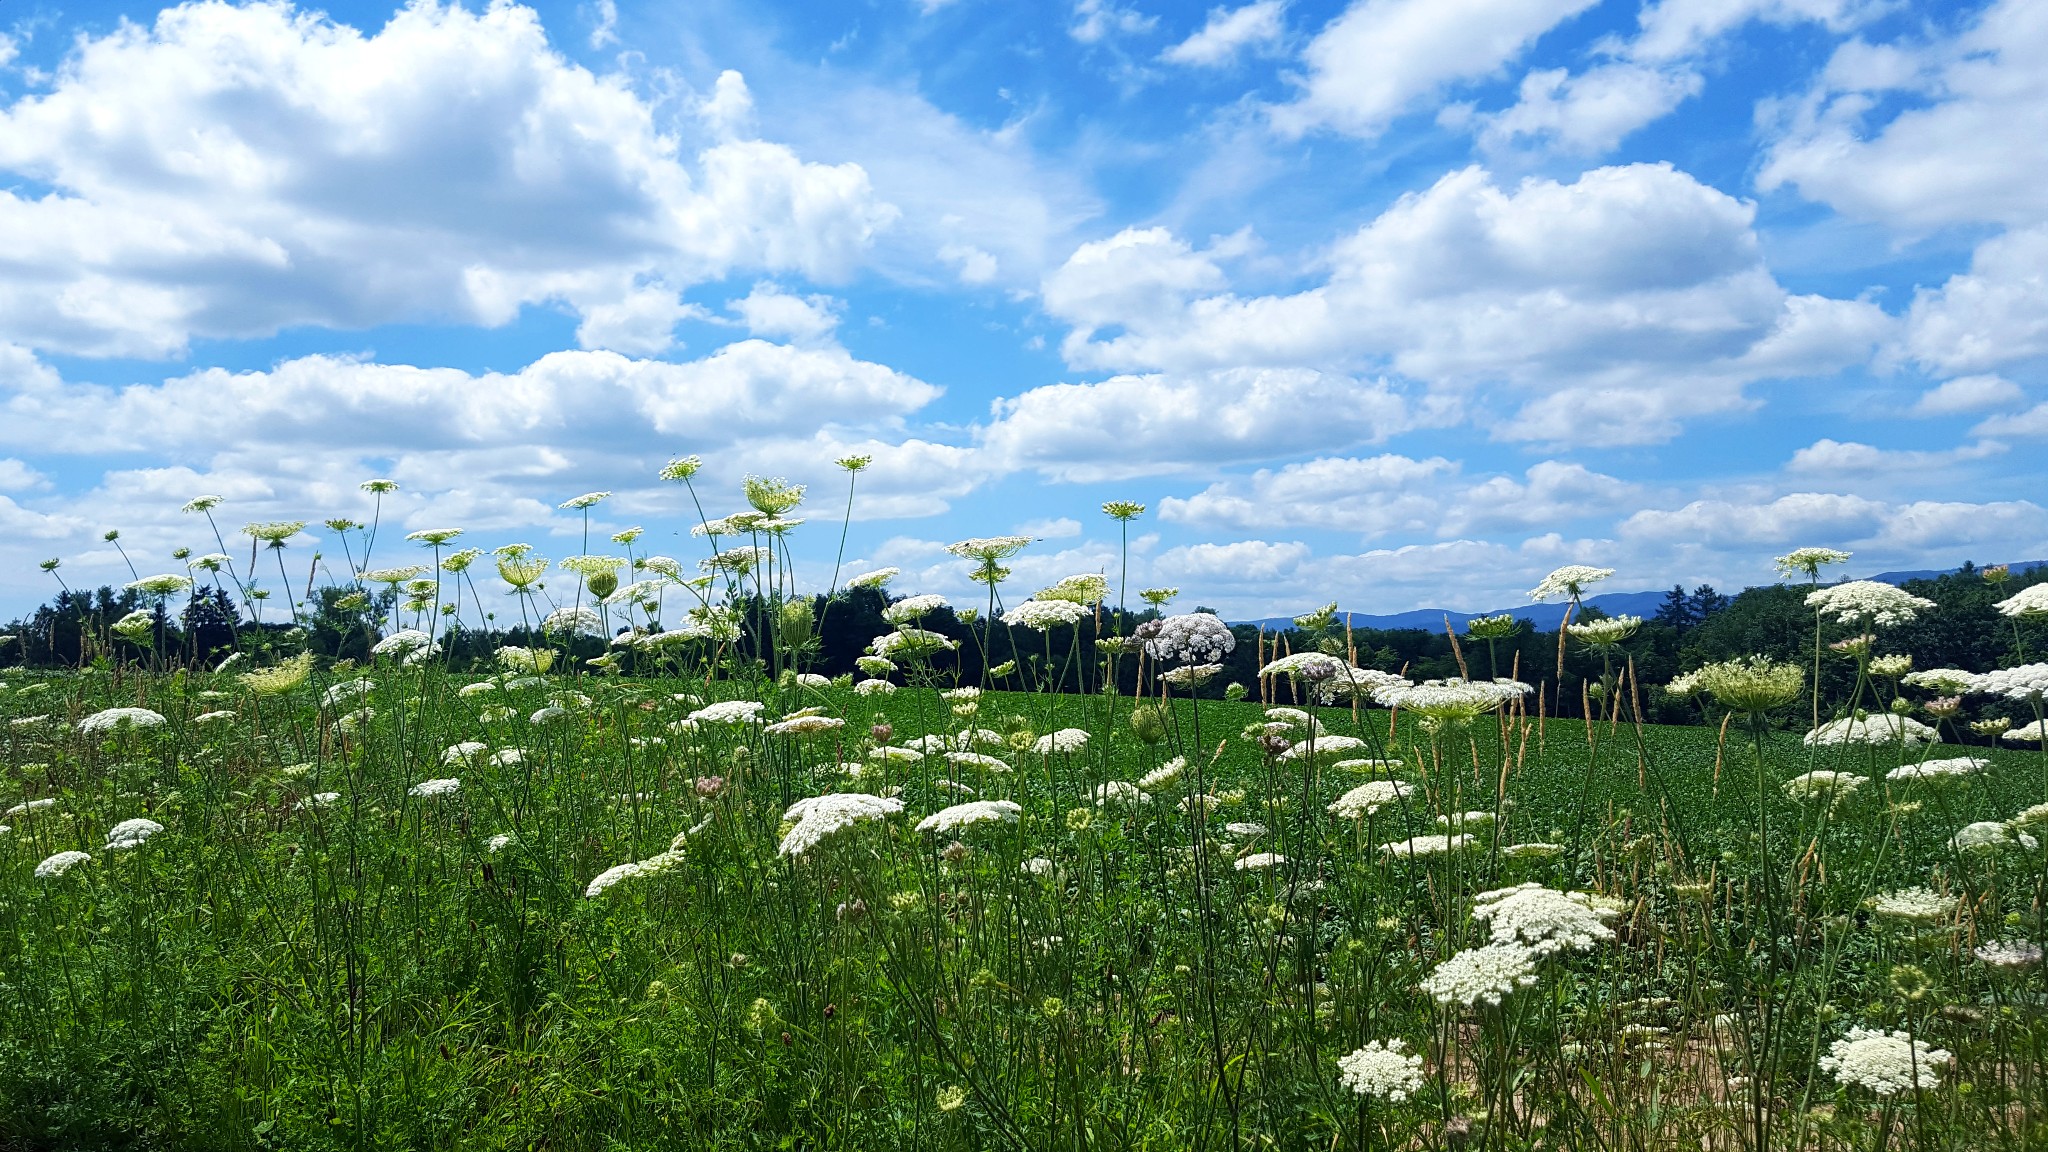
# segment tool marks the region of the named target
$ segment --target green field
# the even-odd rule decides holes
[[[701,701],[739,696],[732,683],[498,676],[478,691],[438,669],[329,670],[268,696],[230,674],[6,676],[4,807],[55,800],[2,818],[0,885],[0,1146],[30,1148],[1088,1148],[2048,1146],[2043,969],[2001,970],[1972,958],[1986,939],[2041,940],[2042,848],[1959,851],[1953,832],[2048,800],[2048,763],[2035,751],[1867,746],[1806,750],[1796,734],[1768,733],[1760,768],[1746,730],[1498,716],[1431,734],[1381,708],[1317,707],[1321,740],[1352,736],[1360,748],[1319,752],[1301,722],[1262,748],[1256,702],[1179,702],[1146,729],[1125,697],[992,693],[962,703],[919,688],[865,698],[848,687],[761,686],[759,721],[679,725]],[[1451,954],[1486,940],[1474,895],[1525,881],[1605,896],[1614,939],[1552,956],[1498,1007],[1441,1005],[1418,988]],[[1852,1025],[1904,1030],[1953,1055],[1936,1088],[1883,1098],[1825,1075],[1817,1060]],[[777,854],[793,802],[851,791],[901,799],[902,813],[833,832],[800,859]],[[1336,1059],[1372,1040],[1399,1040],[1424,1059],[1424,1084],[1401,1101],[1346,1089]],[[1871,896],[1911,884],[1959,897],[1939,919],[1904,924],[1869,912]],[[1837,803],[1792,800],[1783,782],[1814,767],[1850,771],[1872,781]],[[1382,775],[1409,784],[1410,796],[1357,821],[1327,811],[1344,792]],[[1946,784],[1886,782],[1893,766],[1970,751],[1992,763]],[[1010,767],[873,751],[980,728],[992,735],[970,749]],[[914,830],[919,819],[971,796],[1022,811],[942,835]],[[1469,811],[1469,847],[1398,858],[1378,850]],[[1175,755],[1187,768],[1145,801],[1097,803],[1102,784],[1138,781]],[[85,736],[77,722],[113,705],[153,708],[164,725]],[[846,723],[814,735],[770,735],[761,724],[809,706]],[[130,850],[105,850],[108,829],[141,816],[164,829]],[[1037,754],[1032,741],[1064,727],[1091,734],[1080,751]],[[68,849],[93,858],[39,879],[37,863]],[[628,861],[647,867],[587,896],[593,878]],[[461,782],[446,796],[408,794],[437,777]],[[367,674],[361,698],[322,699]]]

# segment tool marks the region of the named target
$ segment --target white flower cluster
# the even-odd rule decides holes
[[[1892,585],[1863,579],[1814,590],[1805,599],[1806,605],[1815,609],[1821,615],[1840,623],[1855,626],[1885,626],[1913,621],[1921,612],[1935,609],[1935,602],[1908,593]]]
[[[1385,706],[1413,712],[1423,716],[1441,719],[1469,719],[1492,712],[1533,690],[1530,685],[1510,680],[1486,681],[1466,681],[1453,678],[1414,685],[1405,684],[1385,686],[1374,693],[1375,700]]]
[[[2015,701],[2037,702],[2048,696],[2048,663],[2036,663],[1982,673],[1974,678],[1968,690],[1974,694],[1998,696]]]
[[[1886,773],[1886,780],[1902,783],[1914,781],[1934,781],[1958,778],[1977,772],[1989,766],[1990,760],[1977,757],[1954,757],[1903,765]]]
[[[2043,955],[2042,947],[2026,941],[1995,940],[1980,945],[1974,949],[1974,955],[1982,962],[1994,968],[2014,970],[2030,967],[2041,962]]]
[[[1950,842],[1951,848],[1959,852],[2014,847],[2018,847],[2030,853],[2038,849],[2038,842],[2034,837],[2017,831],[2006,823],[1997,821],[1979,821],[1968,824],[1957,832]]]
[[[1409,795],[1411,789],[1400,781],[1372,780],[1351,789],[1328,806],[1328,811],[1340,818],[1358,820],[1374,814],[1381,808]]]
[[[944,597],[936,594],[924,594],[905,598],[889,605],[882,613],[884,619],[892,624],[906,624],[913,623],[932,612],[948,606]]]
[[[903,806],[900,799],[859,793],[836,793],[799,800],[785,812],[783,819],[796,822],[779,843],[778,855],[802,858],[826,838],[860,822],[880,820],[901,811]]]
[[[1909,672],[1902,677],[1902,684],[1939,693],[1956,695],[1970,691],[1976,682],[1977,674],[1954,668],[1937,668]]]
[[[166,721],[164,716],[150,709],[137,707],[118,707],[102,710],[82,719],[78,725],[78,730],[82,735],[94,736],[110,733],[126,728],[144,729],[161,727]]]
[[[2031,615],[2048,614],[2048,581],[2028,586],[2012,596],[1996,604],[1997,610],[2006,616],[2017,617]]]
[[[902,628],[897,631],[872,639],[870,648],[873,655],[892,660],[900,654],[904,656],[916,656],[943,650],[951,650],[957,647],[957,642],[939,633],[917,628]]]
[[[1035,600],[1066,600],[1091,607],[1103,603],[1110,591],[1110,584],[1105,575],[1094,573],[1082,573],[1064,577],[1053,585],[1035,594]]]
[[[1790,778],[1783,786],[1786,795],[1795,800],[1829,799],[1848,796],[1867,781],[1865,777],[1851,772],[1828,770],[1815,770]]]
[[[1958,905],[1957,898],[1938,894],[1923,886],[1915,886],[1876,895],[1866,901],[1866,906],[1880,917],[1923,923],[1934,922],[1945,918],[1954,912]]]
[[[1365,747],[1365,741],[1359,738],[1341,735],[1324,735],[1295,743],[1276,758],[1281,761],[1323,760],[1341,757],[1345,754]]]
[[[455,778],[438,778],[424,781],[413,786],[408,791],[409,796],[425,799],[434,799],[457,794],[460,789],[460,780]]]
[[[1045,600],[1031,599],[1018,604],[1003,614],[1002,622],[1012,627],[1025,627],[1044,632],[1074,624],[1090,614],[1087,607],[1074,601],[1059,599]]]
[[[1236,648],[1236,638],[1227,625],[1211,613],[1186,613],[1167,617],[1159,621],[1158,633],[1146,641],[1146,651],[1154,660],[1205,663],[1219,662]]]
[[[1126,807],[1139,805],[1150,799],[1149,795],[1136,785],[1123,781],[1111,781],[1097,786],[1094,792],[1095,804],[1099,807]]]
[[[1148,792],[1159,792],[1176,786],[1185,770],[1186,764],[1185,758],[1177,756],[1145,774],[1138,782],[1139,787]]]
[[[132,850],[139,847],[151,837],[164,831],[164,826],[148,818],[132,818],[118,823],[108,830],[104,851]]]
[[[1587,952],[1601,942],[1614,940],[1614,932],[1606,923],[1619,913],[1613,903],[1586,892],[1560,892],[1534,883],[1524,883],[1517,886],[1485,892],[1474,898],[1472,919],[1489,925],[1493,944],[1517,944],[1527,948],[1532,955],[1541,957],[1564,951]]]
[[[1940,742],[1938,733],[1934,728],[1908,717],[1899,716],[1886,712],[1861,717],[1853,716],[1831,722],[1808,732],[1803,739],[1807,747],[1829,747],[1865,745],[1899,745],[1908,746]]]
[[[2010,742],[2041,742],[2048,737],[2048,727],[2043,721],[2037,720],[2026,725],[2003,732],[2002,738]]]
[[[947,807],[926,817],[915,826],[917,831],[944,834],[979,823],[996,822],[1015,823],[1021,814],[1021,806],[1009,800],[977,800]]]
[[[1381,845],[1380,852],[1386,856],[1413,858],[1443,854],[1471,846],[1476,843],[1472,835],[1460,833],[1448,835],[1425,835]]]
[[[1032,749],[1035,753],[1043,755],[1078,752],[1085,748],[1089,741],[1089,733],[1083,729],[1071,728],[1064,728],[1037,739],[1034,743]]]
[[[1602,619],[1569,624],[1565,628],[1572,638],[1596,648],[1611,647],[1632,636],[1639,630],[1642,621],[1639,616],[1622,615]]]
[[[544,618],[541,626],[544,633],[551,635],[568,635],[601,636],[603,632],[603,620],[595,610],[586,606],[572,606],[554,610]]]
[[[859,574],[848,579],[846,583],[846,588],[880,588],[901,573],[899,568],[890,566]]]
[[[471,762],[488,750],[488,745],[478,741],[463,741],[446,748],[441,756],[441,764],[448,765]]]
[[[38,879],[50,879],[62,876],[77,864],[90,861],[92,857],[86,852],[75,850],[69,850],[56,853],[41,861],[34,870],[34,877]]]
[[[892,694],[897,690],[898,686],[892,682],[882,679],[871,678],[859,681],[853,686],[856,694],[863,697]]]
[[[1495,1005],[1518,988],[1536,984],[1535,955],[1528,949],[1514,943],[1491,943],[1457,953],[1441,964],[1421,984],[1422,990],[1441,1004],[1471,1007],[1481,1003]]]
[[[1846,1036],[1831,1043],[1829,1053],[1818,1060],[1821,1070],[1831,1073],[1839,1083],[1866,1088],[1880,1096],[1888,1096],[1904,1090],[1939,1086],[1939,1069],[1953,1059],[1948,1050],[1933,1048],[1904,1032],[1852,1027]]]
[[[1529,594],[1531,601],[1542,601],[1558,595],[1577,596],[1582,592],[1585,585],[1598,582],[1612,576],[1615,570],[1584,565],[1566,565],[1555,570],[1543,579]]]
[[[682,859],[682,853],[673,849],[643,860],[624,863],[607,869],[592,879],[586,887],[585,898],[595,898],[622,881],[659,874],[667,870]],[[493,838],[494,845],[500,838]],[[509,836],[504,838],[509,843]]]
[[[716,701],[692,712],[686,718],[696,723],[749,724],[759,721],[765,706],[760,702],[752,700]]]
[[[1240,871],[1260,871],[1275,868],[1287,862],[1287,857],[1278,853],[1266,852],[1256,852],[1233,861],[1233,867]]]
[[[372,656],[392,656],[404,664],[415,664],[430,658],[439,652],[439,642],[424,632],[417,629],[405,629],[393,633],[377,642],[371,649]]]
[[[1341,1086],[1362,1097],[1376,1097],[1399,1103],[1421,1089],[1423,1081],[1421,1056],[1406,1053],[1403,1041],[1395,1039],[1383,1042],[1373,1041],[1347,1055],[1337,1058]]]
[[[811,735],[843,729],[846,723],[842,718],[814,715],[795,715],[765,726],[764,732],[769,735]]]

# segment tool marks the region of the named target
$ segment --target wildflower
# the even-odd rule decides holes
[[[1979,757],[1956,757],[1903,765],[1888,772],[1885,779],[1896,782],[1932,781],[1962,777],[1979,771],[1989,766],[1990,760]]]
[[[1928,923],[1940,920],[1954,912],[1958,904],[1957,898],[1940,895],[1923,886],[1915,886],[1876,895],[1866,901],[1866,906],[1879,916],[1911,922]]]
[[[1467,621],[1466,630],[1468,637],[1481,640],[1499,640],[1511,637],[1521,630],[1522,621],[1512,613],[1503,613],[1497,615],[1475,617]]]
[[[1998,669],[1975,677],[1968,690],[1973,694],[2000,696],[2015,701],[2041,703],[2048,694],[2048,663],[2036,663],[2010,668]]]
[[[440,644],[426,633],[416,629],[404,629],[383,638],[370,649],[373,656],[393,656],[408,664],[415,663],[437,652]]]
[[[920,659],[937,653],[957,648],[957,642],[939,633],[917,628],[899,628],[898,630],[873,639],[869,646],[872,654],[886,658]]]
[[[1138,783],[1138,787],[1147,792],[1160,792],[1175,786],[1184,772],[1186,763],[1184,757],[1176,757],[1145,774]]]
[[[1555,843],[1537,841],[1503,846],[1499,849],[1502,855],[1511,859],[1549,859],[1561,856],[1566,849],[1564,845]]]
[[[694,454],[669,461],[657,474],[660,479],[673,482],[686,482],[702,468],[702,459]]]
[[[124,585],[126,589],[154,596],[169,596],[185,590],[193,586],[194,582],[191,577],[181,574],[159,574],[137,580]]]
[[[2002,738],[2011,742],[2041,742],[2044,738],[2044,724],[2039,720],[2011,730],[2005,730],[2010,724],[2010,720],[2004,720],[1991,730],[2002,733]],[[1979,727],[1973,724],[1973,729]]]
[[[942,1113],[949,1113],[957,1111],[965,1105],[968,1095],[966,1089],[957,1085],[950,1085],[938,1090],[935,1102],[938,1110]]]
[[[1893,680],[1899,679],[1911,671],[1912,656],[1903,654],[1890,654],[1873,657],[1868,666],[1868,671],[1871,676],[1882,679]]]
[[[1492,943],[1457,953],[1441,964],[1422,982],[1421,989],[1440,1004],[1470,1007],[1480,1004],[1498,1005],[1503,997],[1522,987],[1536,984],[1535,956],[1530,950],[1514,943]]]
[[[1340,1085],[1363,1097],[1379,1097],[1395,1103],[1404,1101],[1421,1088],[1423,1082],[1421,1056],[1406,1053],[1403,1041],[1395,1039],[1384,1042],[1374,1041],[1336,1060],[1340,1071]]]
[[[1468,847],[1476,842],[1470,834],[1459,833],[1446,835],[1426,835],[1381,845],[1379,850],[1384,856],[1412,858],[1437,855]]]
[[[266,542],[273,547],[282,547],[286,541],[300,533],[306,526],[306,522],[300,521],[288,522],[261,522],[246,524],[243,529],[243,533],[257,540]]]
[[[66,850],[54,854],[41,861],[34,870],[34,877],[38,879],[48,879],[61,877],[77,864],[89,862],[92,858],[88,853],[76,850]]]
[[[2048,802],[2031,806],[2015,816],[2010,823],[2017,828],[2025,828],[2043,825],[2048,825]]]
[[[109,851],[127,850],[139,847],[152,836],[163,831],[165,826],[146,818],[131,818],[115,825],[108,832],[104,850]]]
[[[413,786],[408,791],[409,796],[424,799],[435,799],[456,794],[460,788],[460,780],[453,778],[438,778],[424,781]]]
[[[596,491],[583,494],[561,503],[559,507],[563,509],[576,510],[582,510],[593,506],[609,497],[612,493],[608,491]]]
[[[1833,747],[1847,745],[1885,745],[1898,744],[1906,746],[1940,742],[1938,731],[1913,719],[1886,713],[1877,713],[1866,716],[1854,716],[1831,722],[1807,733],[1802,740],[1807,747]]]
[[[1332,767],[1340,771],[1357,772],[1368,772],[1377,775],[1388,775],[1404,766],[1404,761],[1400,759],[1349,759],[1336,762]]]
[[[1009,800],[976,800],[948,807],[926,817],[915,826],[917,831],[944,834],[979,823],[994,822],[1015,823],[1021,813],[1021,806]]]
[[[1258,852],[1239,858],[1233,862],[1233,867],[1239,871],[1260,870],[1269,870],[1286,863],[1287,859],[1284,855],[1268,852]]]
[[[329,806],[340,799],[339,793],[330,791],[313,794],[297,802],[293,807],[298,810],[304,810]]]
[[[1901,679],[1902,684],[1948,695],[1960,695],[1969,691],[1976,681],[1978,675],[1963,670],[1946,668],[1907,672]]]
[[[854,686],[854,691],[859,695],[864,697],[869,696],[893,694],[899,686],[891,682],[883,679],[865,679],[857,682]]]
[[[744,497],[752,508],[765,517],[777,517],[797,506],[804,496],[806,489],[805,485],[792,485],[779,478],[766,478],[749,475],[744,478],[742,485]]]
[[[2031,852],[2038,847],[2038,842],[2032,837],[2015,831],[2005,823],[1996,821],[1978,821],[1966,825],[1953,836],[1950,843],[1952,849],[1959,852],[2010,847],[2020,847]]]
[[[1031,542],[1031,537],[1024,535],[1008,535],[983,538],[971,538],[948,545],[945,550],[952,555],[965,559],[977,560],[989,565],[1016,554]]]
[[[944,756],[948,762],[958,766],[978,769],[995,773],[1007,773],[1012,771],[1011,765],[996,757],[970,751],[956,751],[947,751]]]
[[[900,799],[857,793],[835,793],[799,800],[784,813],[784,820],[796,822],[784,836],[778,848],[778,855],[802,858],[825,839],[858,823],[883,819],[901,811],[903,806]]]
[[[1046,876],[1052,874],[1055,869],[1054,861],[1042,856],[1034,856],[1023,861],[1020,865],[1020,871],[1026,874],[1036,876]]]
[[[543,632],[552,635],[572,635],[599,636],[603,634],[603,621],[594,609],[584,606],[572,606],[555,610],[545,617],[541,626]]]
[[[1584,892],[1562,892],[1529,882],[1513,887],[1484,892],[1474,898],[1472,919],[1489,925],[1492,941],[1497,944],[1519,944],[1537,958],[1563,951],[1585,952],[1615,936],[1606,923],[1618,914],[1618,908],[1606,900]]]
[[[1754,714],[1766,712],[1797,700],[1805,690],[1805,672],[1796,665],[1778,662],[1761,655],[1708,664],[1691,674],[1699,688],[1712,695],[1717,702],[1737,713]]]
[[[1934,602],[1905,592],[1889,584],[1865,580],[1848,582],[1815,590],[1806,597],[1805,603],[1823,616],[1850,626],[1885,626],[1913,621],[1921,612],[1935,609]]]
[[[260,697],[269,697],[283,695],[301,686],[307,679],[312,669],[314,658],[312,653],[306,652],[268,668],[242,673],[238,679],[253,694]]]
[[[486,745],[477,741],[465,741],[450,746],[441,754],[441,763],[445,765],[472,762],[489,749]]]
[[[1782,556],[1774,558],[1773,564],[1781,574],[1788,577],[1803,575],[1811,579],[1817,579],[1818,570],[1824,566],[1846,563],[1853,553],[1824,547],[1802,547]]]
[[[517,836],[513,833],[500,833],[490,837],[485,846],[486,854],[495,855],[517,842]]]
[[[1157,661],[1177,661],[1192,664],[1218,663],[1236,648],[1236,637],[1227,625],[1211,613],[1196,612],[1169,616],[1155,622],[1157,627],[1145,641],[1146,651]]]
[[[54,798],[40,798],[18,804],[8,809],[4,814],[11,817],[27,815],[52,808],[59,802]]]
[[[151,709],[135,707],[116,707],[97,712],[81,720],[78,725],[78,730],[82,735],[96,736],[124,730],[157,728],[165,724],[165,717]]]
[[[1085,606],[1091,607],[1101,604],[1109,595],[1110,585],[1105,575],[1089,573],[1068,576],[1036,594],[1033,599],[1041,601],[1066,601]]]
[[[1133,806],[1149,800],[1149,796],[1136,785],[1123,781],[1112,781],[1097,786],[1094,793],[1095,802],[1098,807],[1117,806]]]
[[[929,613],[948,606],[944,597],[933,593],[903,598],[889,605],[883,612],[883,619],[892,624],[906,624],[913,623]]]
[[[194,498],[183,505],[181,511],[185,513],[202,513],[207,512],[220,505],[225,500],[223,496],[215,494],[206,494]]]
[[[1939,1085],[1939,1068],[1951,1062],[1951,1052],[1933,1048],[1902,1031],[1887,1031],[1852,1027],[1846,1036],[1831,1043],[1829,1053],[1819,1060],[1819,1068],[1832,1074],[1839,1083],[1866,1088],[1883,1097],[1907,1089],[1932,1088]]]
[[[585,898],[595,898],[622,881],[661,873],[680,860],[680,855],[672,850],[641,861],[624,863],[607,869],[589,882],[585,891]]]
[[[364,570],[358,573],[359,577],[368,582],[383,583],[395,586],[415,580],[425,575],[430,570],[424,565],[409,565],[400,567]]]
[[[2029,586],[2011,597],[1998,602],[1995,606],[2000,613],[2012,617],[2018,617],[2048,614],[2048,583],[2038,583]]]
[[[196,725],[209,725],[235,719],[238,714],[232,711],[217,710],[202,713],[193,717],[192,723]]]
[[[882,588],[891,580],[900,574],[900,568],[890,566],[859,574],[846,580],[846,588]]]
[[[1466,811],[1439,815],[1435,822],[1440,827],[1455,830],[1470,828],[1478,828],[1483,829],[1491,826],[1494,822],[1494,814],[1489,811]]]
[[[2041,962],[2044,950],[2038,945],[2025,941],[1993,940],[1980,945],[1974,951],[1974,955],[1985,964],[1997,968],[2013,970],[2030,967]]]
[[[745,724],[758,722],[765,707],[761,702],[750,700],[731,700],[715,702],[691,712],[687,719],[698,723]]]
[[[1531,601],[1541,601],[1563,594],[1575,600],[1583,595],[1583,586],[1603,580],[1613,575],[1615,570],[1611,568],[1600,568],[1584,565],[1566,565],[1555,570],[1543,579],[1529,594]]]
[[[1407,785],[1395,781],[1372,780],[1353,788],[1328,806],[1328,811],[1343,819],[1359,820],[1374,814],[1383,807],[1407,796],[1411,791]]]
[[[1084,729],[1066,728],[1038,738],[1032,745],[1032,751],[1041,755],[1078,752],[1085,748],[1089,740],[1089,735]]]
[[[1614,617],[1569,624],[1565,628],[1572,638],[1597,649],[1611,648],[1632,636],[1639,630],[1642,622],[1640,617],[1629,615],[1621,615]]]
[[[792,716],[767,726],[764,730],[768,735],[811,735],[839,730],[845,727],[845,721],[841,718],[822,716]]]
[[[1453,678],[1413,685],[1403,682],[1382,687],[1374,691],[1374,698],[1383,705],[1409,711],[1439,723],[1463,723],[1491,713],[1532,690],[1530,686],[1517,681],[1467,681]]]
[[[1043,632],[1074,624],[1089,614],[1085,606],[1066,600],[1041,600],[1033,599],[1022,602],[1003,614],[1002,622],[1012,627],[1026,627]]]
[[[1866,778],[1856,773],[1828,770],[1814,770],[1792,778],[1783,785],[1784,794],[1795,800],[1805,800],[1846,797],[1866,782]]]
[[[1340,735],[1324,735],[1295,743],[1279,754],[1277,759],[1284,762],[1315,760],[1339,757],[1346,753],[1365,747],[1365,742],[1359,738]]]

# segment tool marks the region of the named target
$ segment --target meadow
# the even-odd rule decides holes
[[[1559,707],[1550,668],[1421,682],[1357,664],[1320,612],[1300,620],[1301,650],[1261,648],[1254,683],[1221,678],[1238,636],[1210,614],[1151,611],[1125,635],[1110,577],[1083,573],[997,609],[1011,537],[961,543],[989,587],[980,642],[996,619],[1047,641],[963,684],[933,596],[884,597],[886,626],[852,675],[807,673],[816,602],[783,586],[781,541],[719,548],[708,579],[586,584],[537,631],[557,644],[500,645],[489,667],[453,667],[432,607],[378,621],[362,659],[317,656],[280,633],[246,633],[223,661],[180,655],[154,622],[132,623],[81,669],[0,672],[0,1145],[25,1148],[1853,1149],[2048,1147],[2048,975],[2042,964],[2048,752],[2038,745],[2048,665],[1920,670],[1884,650],[1885,631],[1933,605],[1887,585],[1813,583],[1813,664],[1751,658],[1707,664],[1664,686],[1633,680],[1628,618],[1574,623],[1556,641],[1597,655],[1603,673]],[[585,595],[634,621],[600,656],[572,641],[602,626]],[[1694,702],[1701,725],[1647,724],[1644,693]],[[1480,619],[1454,648],[1473,663],[1515,625]],[[1855,669],[1838,699],[1813,692],[1823,660]],[[1572,568],[1545,583],[1574,602],[1601,570]],[[1050,636],[1088,619],[1095,638],[1055,659]],[[685,592],[694,606],[662,626],[659,597]],[[516,593],[531,550],[500,558]]]

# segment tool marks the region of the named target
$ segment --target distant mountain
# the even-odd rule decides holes
[[[1553,631],[1561,624],[1566,606],[1560,603],[1520,605],[1477,612],[1430,608],[1387,614],[1341,613],[1355,629],[1397,630],[1418,628],[1430,631],[1442,631],[1447,616],[1453,630],[1462,632],[1467,622],[1476,617],[1511,613],[1538,631]],[[1656,614],[1668,591],[1609,592],[1587,598],[1585,604],[1612,616],[1628,614],[1649,618]],[[1960,567],[1941,570],[1907,570],[1884,572],[1867,578],[1875,581],[1897,585],[1914,579],[1932,579],[1958,571]],[[1271,617],[1257,620],[1234,622],[1256,625],[1271,629],[1284,629],[1292,626],[1292,617]],[[2021,561],[2008,563],[2015,575],[2048,565],[2048,561]]]

